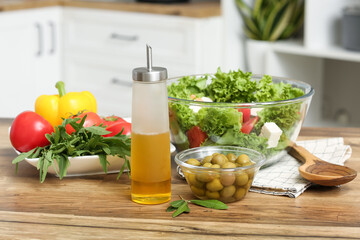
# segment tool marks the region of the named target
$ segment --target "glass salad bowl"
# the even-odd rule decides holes
[[[277,162],[286,152],[289,141],[296,141],[310,104],[314,90],[309,84],[300,81],[266,75],[253,75],[247,72],[233,71],[224,74],[219,68],[216,74],[195,75],[168,79],[168,93],[170,129],[171,141],[175,146],[178,152],[187,149],[196,147],[229,145],[243,147],[255,150],[265,155],[267,160],[264,167]]]

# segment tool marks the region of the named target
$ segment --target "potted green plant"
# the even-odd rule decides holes
[[[301,29],[304,19],[304,0],[246,0],[234,0],[238,9],[244,25],[244,33],[246,37],[246,57],[248,70],[257,73],[266,73],[266,69],[265,64],[266,54],[270,51],[272,42],[279,40],[290,38]],[[247,4],[248,1],[252,4]]]
[[[286,39],[292,36],[300,29],[303,24],[304,16],[304,0],[254,0],[252,6],[246,4],[244,0],[235,0],[237,6],[243,20],[245,28],[244,29],[245,34],[248,38],[256,40],[273,41],[281,39]]]

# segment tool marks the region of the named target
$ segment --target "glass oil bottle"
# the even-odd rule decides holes
[[[132,201],[142,204],[157,204],[169,201],[171,197],[171,166],[170,145],[167,86],[166,87],[167,72],[166,68],[152,66],[152,48],[147,45],[147,67],[135,68],[132,73],[133,78],[132,101],[132,132],[131,136],[132,140],[131,147],[131,197]]]

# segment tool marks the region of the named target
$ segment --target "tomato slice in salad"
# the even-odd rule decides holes
[[[242,133],[249,134],[257,122],[258,122],[259,118],[260,117],[256,116],[252,118],[246,122],[243,123],[241,130]]]
[[[207,134],[200,129],[201,128],[197,126],[193,126],[192,128],[188,130],[187,135],[189,142],[189,147],[192,148],[196,147],[200,147],[201,144],[208,138]]]
[[[237,109],[239,111],[237,112],[242,112],[243,116],[243,123],[244,123],[250,120],[251,113],[251,109],[249,108],[241,108]]]

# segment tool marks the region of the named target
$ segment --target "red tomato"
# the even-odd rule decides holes
[[[131,133],[131,123],[125,122],[120,122],[113,124],[107,127],[106,126],[106,130],[112,132],[106,135],[103,135],[103,137],[110,137],[114,136],[119,133],[123,130],[122,135],[130,135]]]
[[[251,113],[251,109],[249,108],[241,108],[237,109],[238,111],[243,113],[243,123],[244,123],[250,120]]]
[[[190,130],[187,131],[187,135],[189,142],[189,147],[191,148],[198,147],[208,138],[207,134],[200,129],[201,128],[197,126],[195,126],[190,129]]]
[[[85,112],[78,115],[76,115],[71,118],[80,118],[80,120],[76,121],[79,123],[84,116],[87,115],[83,126],[85,127],[89,127],[95,125],[101,125],[99,124],[103,121],[101,119],[96,113],[92,112]],[[69,135],[70,134],[76,131],[74,129],[69,123],[66,127],[66,131]]]
[[[259,119],[259,118],[260,117],[256,116],[252,118],[251,119],[244,123],[243,124],[241,129],[241,133],[242,132],[246,134],[249,134]]]
[[[17,150],[21,152],[27,152],[37,147],[43,147],[49,145],[49,141],[46,139],[45,134],[51,134],[54,130],[52,125],[47,121],[43,117],[36,113],[31,111],[24,111],[17,116],[14,120],[11,127],[10,134],[10,140],[13,147]]]
[[[126,122],[123,118],[113,115],[112,116],[102,117],[102,122],[104,126],[108,126],[112,125],[116,123]]]

